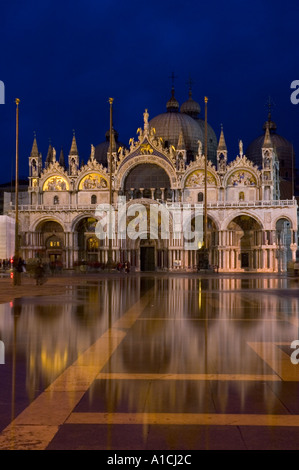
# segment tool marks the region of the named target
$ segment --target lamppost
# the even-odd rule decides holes
[[[14,261],[13,285],[21,285],[21,274],[18,270],[19,250],[19,224],[18,201],[18,193],[19,163],[19,107],[20,99],[16,98],[15,100],[16,106],[16,160],[15,183],[15,250]]]
[[[110,110],[110,141],[109,164],[109,168],[110,166],[109,173],[109,218],[108,241],[109,245],[108,250],[108,268],[112,267],[113,258],[112,260],[112,209],[111,211],[113,201],[112,184],[112,154],[113,138],[112,134],[113,130],[113,126],[112,107],[114,99],[113,98],[109,98]]]
[[[203,231],[203,242],[201,246],[199,246],[198,255],[198,270],[203,269],[208,269],[208,259],[207,236],[207,160],[208,156],[207,137],[207,108],[208,98],[206,97],[204,98],[205,104],[205,143],[204,141],[205,147],[204,154],[205,154],[204,177],[204,217],[203,226],[204,224]]]

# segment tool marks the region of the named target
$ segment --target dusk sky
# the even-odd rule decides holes
[[[77,1],[7,1],[1,1],[0,42],[1,46],[0,79],[5,85],[5,104],[0,106],[0,129],[1,183],[9,182],[15,173],[15,98],[20,98],[20,131],[19,144],[20,178],[28,177],[28,160],[35,131],[39,149],[45,161],[50,138],[58,157],[62,147],[66,158],[69,152],[74,128],[81,160],[88,161],[91,144],[96,145],[105,140],[105,133],[109,128],[109,97],[113,97],[114,127],[118,132],[120,141],[127,145],[131,137],[136,138],[136,131],[143,123],[143,112],[147,107],[150,119],[166,110],[166,103],[171,95],[171,73],[175,74],[175,96],[181,105],[188,97],[188,78],[192,79],[193,98],[200,103],[202,110],[200,117],[204,119],[204,96],[208,97],[208,120],[219,138],[221,123],[223,125],[230,161],[238,154],[238,140],[243,139],[244,151],[251,141],[260,135],[268,113],[267,104],[270,96],[273,103],[272,116],[277,125],[277,132],[293,143],[299,168],[299,106],[291,103],[291,82],[299,78],[299,25],[299,2],[267,0],[237,1],[153,0],[149,2],[93,0]]]

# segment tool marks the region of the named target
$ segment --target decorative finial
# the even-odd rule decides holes
[[[171,78],[172,82],[172,94],[174,97],[174,80],[178,77],[176,76],[175,75],[173,71],[171,75],[169,78]]]
[[[190,75],[189,74],[189,78],[187,82],[187,83],[189,86],[189,95],[191,98],[192,94],[192,86],[194,83]]]

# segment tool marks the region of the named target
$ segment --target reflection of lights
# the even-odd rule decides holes
[[[199,289],[198,287],[199,293],[199,300],[198,298],[199,305],[199,309],[201,312],[201,299],[202,295],[201,286],[201,278],[199,281]]]
[[[41,354],[41,360],[42,370],[47,373],[47,375],[51,376],[52,374],[56,374],[64,370],[66,366],[68,354],[66,349],[62,352],[56,351],[53,355],[49,354],[45,349],[42,349]]]
[[[201,249],[203,245],[203,243],[204,242],[200,241],[198,243],[198,249]]]

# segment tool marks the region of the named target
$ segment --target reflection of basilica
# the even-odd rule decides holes
[[[285,278],[267,279],[244,279],[167,277],[163,275],[150,280],[138,276],[120,278],[114,281],[100,280],[98,285],[73,286],[63,298],[28,299],[19,304],[16,335],[14,340],[14,326],[13,305],[0,304],[0,325],[1,337],[5,344],[8,362],[15,340],[19,359],[26,364],[26,379],[27,393],[32,400],[40,388],[45,388],[73,363],[111,327],[116,330],[116,321],[145,294],[146,288],[151,288],[149,301],[136,320],[127,331],[124,339],[101,371],[96,369],[98,362],[86,364],[91,370],[95,368],[102,378],[100,387],[107,387],[106,395],[115,405],[127,403],[131,411],[161,412],[165,403],[178,407],[175,412],[185,412],[189,404],[202,411],[210,411],[206,390],[211,382],[218,388],[216,396],[224,413],[231,388],[240,389],[244,402],[259,380],[276,380],[279,386],[280,378],[269,365],[269,357],[264,362],[251,347],[252,342],[266,345],[290,343],[297,333],[298,323],[299,298],[276,295],[272,292],[287,287]],[[147,381],[145,393],[138,393],[141,380]],[[90,400],[97,399],[95,390],[90,388]],[[116,379],[107,380],[111,372]],[[252,297],[249,289],[259,294]],[[149,408],[144,409],[146,398]],[[271,400],[267,405],[271,411]]]
[[[201,107],[190,97],[180,108],[172,89],[172,95],[167,104],[167,111],[149,120],[149,114],[145,109],[143,128],[138,129],[138,140],[130,139],[129,148],[119,143],[117,133],[113,130],[110,168],[110,132],[106,134],[107,141],[92,148],[88,162],[80,165],[76,139],[74,134],[66,168],[63,155],[57,161],[55,149],[50,145],[44,169],[35,137],[29,160],[29,205],[20,207],[19,211],[22,254],[24,258],[33,258],[38,254],[45,259],[60,260],[67,269],[83,261],[88,262],[106,263],[108,259],[109,240],[96,240],[94,227],[99,219],[96,212],[97,205],[110,201],[110,171],[112,172],[112,196],[116,213],[118,196],[125,196],[127,207],[140,203],[148,210],[153,203],[167,209],[189,207],[192,227],[194,222],[196,208],[204,203],[205,189],[204,122],[198,117]],[[207,192],[207,209],[208,213],[206,245],[209,253],[209,264],[222,272],[278,272],[286,270],[288,261],[296,259],[297,241],[297,207],[295,199],[282,183],[280,164],[288,163],[290,149],[287,143],[277,150],[276,143],[283,141],[276,133],[270,114],[264,128],[263,138],[249,148],[247,158],[243,153],[243,143],[239,142],[239,155],[229,163],[223,128],[218,143],[212,127],[208,125]],[[160,236],[150,239],[149,219],[142,238],[123,238],[117,231],[113,242],[113,261],[118,262],[130,261],[133,269],[146,271],[157,270],[163,271],[174,270],[195,271],[198,264],[198,251],[196,247],[191,250],[185,249],[183,232],[179,236],[175,231],[173,218],[171,214],[169,237],[164,239]],[[58,245],[49,245],[49,237],[56,237]],[[288,173],[283,172],[284,179]]]

